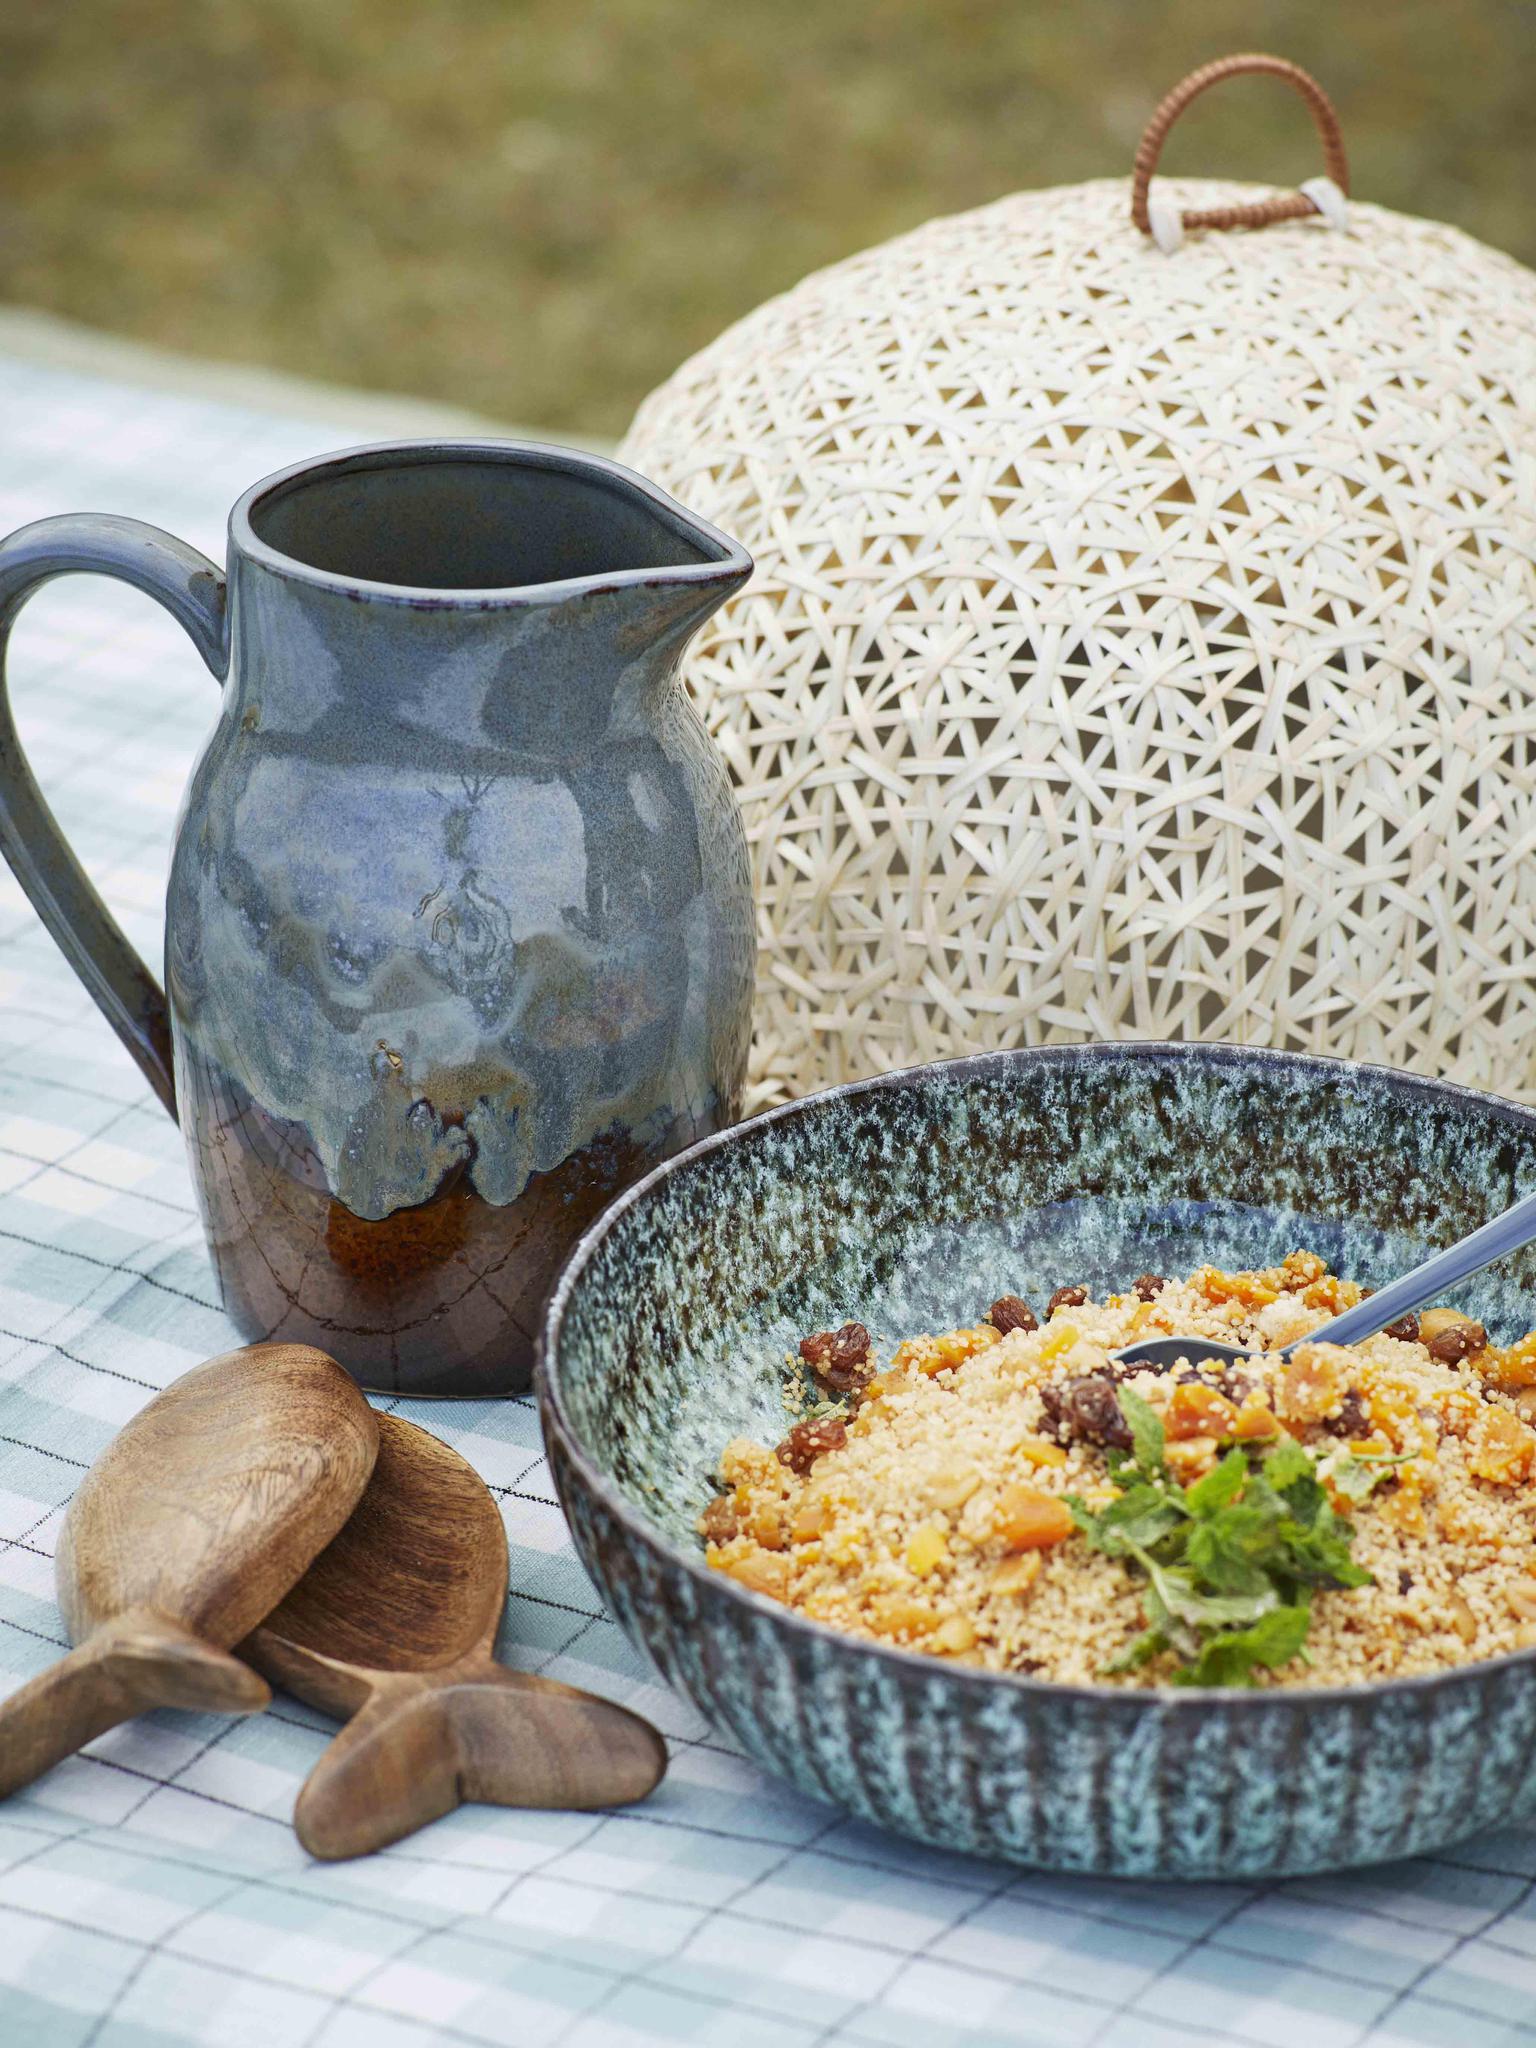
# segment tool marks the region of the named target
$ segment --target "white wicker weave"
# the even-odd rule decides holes
[[[954,1052],[1098,1036],[1198,1036],[1361,1056],[1536,1095],[1536,277],[1453,229],[1354,204],[1342,231],[1313,217],[1246,232],[1195,232],[1168,255],[1131,225],[1126,180],[1020,195],[920,230],[819,274],[738,324],[644,403],[623,456],[752,548],[756,578],[704,631],[689,676],[738,782],[755,859],[762,942],[753,1100]],[[1251,187],[1160,180],[1184,206],[1254,197]]]

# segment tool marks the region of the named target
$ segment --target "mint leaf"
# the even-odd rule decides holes
[[[1234,1448],[1208,1473],[1186,1490],[1186,1502],[1191,1513],[1196,1516],[1209,1515],[1231,1503],[1250,1477],[1247,1460],[1241,1449]]]
[[[1277,1604],[1279,1595],[1268,1582],[1250,1592],[1228,1594],[1209,1591],[1201,1585],[1199,1575],[1190,1566],[1163,1566],[1147,1551],[1137,1553],[1165,1613],[1172,1619],[1195,1627],[1220,1628],[1253,1621]]]
[[[1175,1682],[1183,1685],[1228,1686],[1251,1684],[1255,1665],[1276,1669],[1300,1653],[1308,1633],[1310,1614],[1305,1606],[1282,1606],[1268,1613],[1246,1629],[1218,1634],[1206,1642],[1196,1660],[1176,1677]]]
[[[1340,1588],[1355,1587],[1373,1583],[1371,1574],[1352,1562],[1349,1552],[1355,1531],[1351,1523],[1340,1521],[1329,1509],[1328,1524],[1310,1529],[1282,1524],[1279,1532],[1285,1547],[1277,1566],[1297,1585]]]
[[[1090,1511],[1078,1496],[1067,1496],[1067,1503],[1081,1532],[1087,1535],[1095,1548],[1110,1556],[1131,1556],[1138,1547],[1151,1547],[1188,1516],[1183,1500],[1163,1488],[1144,1482],[1132,1484],[1122,1495],[1099,1512]]]
[[[1232,1592],[1250,1591],[1269,1581],[1274,1545],[1275,1518],[1260,1506],[1235,1504],[1197,1523],[1190,1529],[1186,1549],[1187,1560],[1215,1589]]]
[[[1168,1648],[1168,1639],[1160,1629],[1149,1628],[1135,1638],[1104,1667],[1106,1676],[1140,1668]]]
[[[1293,1481],[1282,1490],[1281,1496],[1290,1512],[1291,1519],[1303,1530],[1310,1530],[1325,1524],[1332,1511],[1325,1489],[1315,1477],[1307,1476]]]
[[[1161,1420],[1145,1399],[1128,1387],[1120,1387],[1118,1394],[1118,1405],[1132,1435],[1134,1461],[1149,1478],[1164,1473],[1165,1430]]]
[[[1268,1484],[1278,1493],[1284,1493],[1287,1487],[1298,1480],[1312,1477],[1314,1472],[1313,1461],[1304,1447],[1295,1438],[1285,1438],[1278,1446],[1265,1455],[1261,1469]]]
[[[1393,1476],[1397,1467],[1411,1461],[1412,1454],[1397,1456],[1383,1454],[1377,1455],[1346,1452],[1334,1456],[1324,1468],[1332,1486],[1352,1502],[1358,1504],[1367,1500],[1376,1487]]]

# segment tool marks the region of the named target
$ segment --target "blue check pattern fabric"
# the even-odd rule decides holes
[[[652,1717],[670,1740],[670,1775],[642,1807],[590,1815],[467,1809],[375,1858],[328,1867],[306,1859],[288,1825],[296,1790],[332,1733],[325,1718],[279,1695],[270,1712],[240,1722],[165,1711],[120,1729],[0,1807],[0,2045],[9,2048],[629,2048],[691,2042],[714,2048],[979,2048],[1028,2043],[1080,2048],[1369,2048],[1536,2043],[1536,1829],[1514,1829],[1424,1861],[1309,1882],[1172,1888],[1067,1880],[926,1852],[768,1781],[647,1670],[602,1610],[571,1549],[543,1460],[536,1415],[527,1402],[398,1407],[452,1441],[495,1490],[511,1544],[513,1586],[500,1646],[507,1661],[608,1693]],[[179,1139],[7,875],[0,884],[0,1693],[24,1682],[67,1647],[53,1589],[53,1548],[72,1489],[112,1435],[155,1391],[235,1338],[216,1301]],[[73,842],[146,959],[158,960],[166,863],[181,787],[214,714],[213,685],[179,630],[148,601],[103,582],[70,579],[35,598],[14,634],[13,696],[31,760]],[[223,512],[251,479],[356,436],[354,430],[0,358],[0,530],[61,510],[102,509],[156,520],[221,559]]]

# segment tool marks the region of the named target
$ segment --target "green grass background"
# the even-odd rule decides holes
[[[201,355],[433,397],[552,429],[617,434],[646,390],[730,321],[808,270],[928,218],[1023,188],[1125,171],[1154,99],[1191,66],[1235,48],[1270,48],[1313,68],[1340,104],[1360,196],[1445,219],[1535,261],[1536,8],[1522,0],[1009,0],[598,0],[12,0],[0,13],[0,297]],[[1272,82],[1244,80],[1187,115],[1168,150],[1168,167],[1292,183],[1318,166],[1302,105]]]

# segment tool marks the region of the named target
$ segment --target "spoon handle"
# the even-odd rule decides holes
[[[1312,1333],[1305,1341],[1349,1344],[1383,1329],[1388,1323],[1436,1299],[1454,1285],[1502,1257],[1536,1240],[1536,1193],[1520,1200],[1498,1217],[1426,1261]]]
[[[268,1705],[271,1693],[263,1680],[230,1655],[205,1643],[159,1615],[140,1612],[121,1616],[100,1628],[64,1657],[0,1703],[0,1799],[23,1787],[109,1729],[152,1707],[167,1706],[245,1714]]]
[[[626,1803],[646,1796],[666,1771],[666,1745],[649,1723],[618,1705],[551,1680],[516,1673],[478,1654],[435,1672],[382,1675],[370,1699],[341,1731],[311,1771],[296,1804],[293,1824],[306,1852],[327,1861],[379,1850],[471,1800],[516,1807],[586,1809]]]

